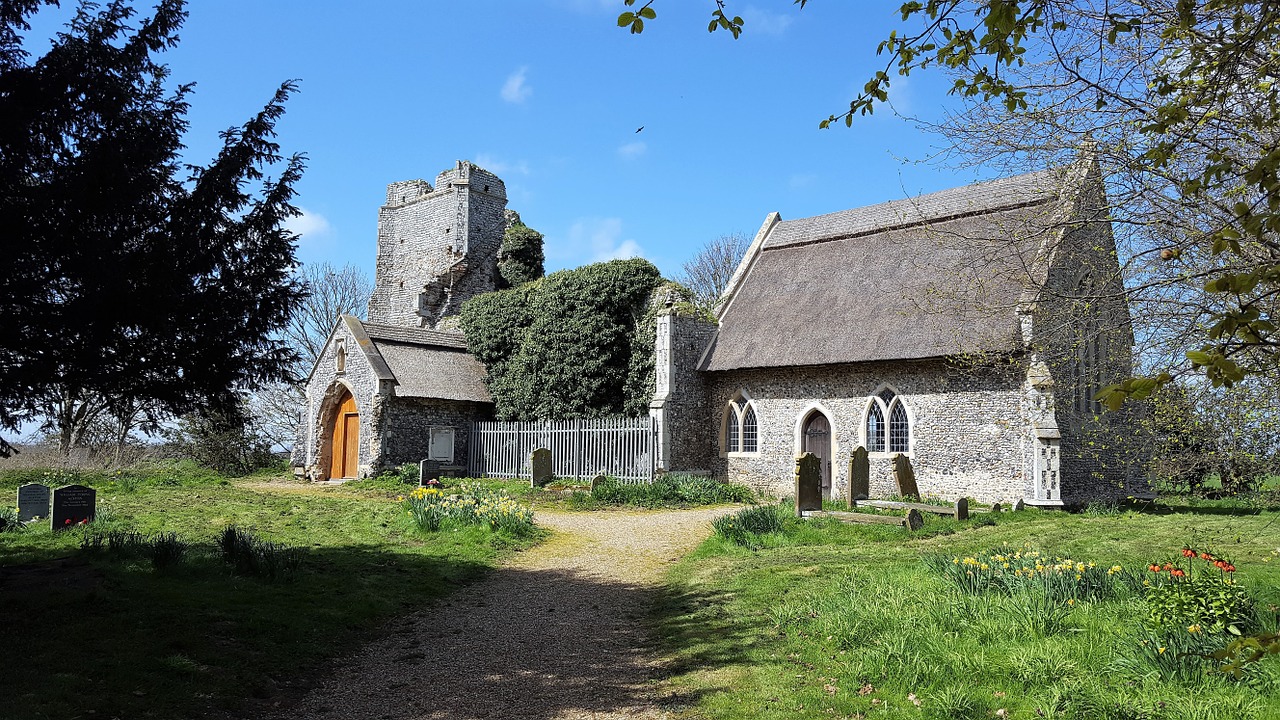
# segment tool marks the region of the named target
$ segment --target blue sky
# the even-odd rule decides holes
[[[561,0],[355,3],[320,0],[193,0],[179,46],[166,55],[175,82],[195,82],[187,157],[204,163],[217,148],[216,131],[243,121],[266,101],[279,83],[295,77],[302,84],[279,128],[282,149],[310,158],[295,203],[307,213],[293,224],[302,234],[298,257],[305,262],[354,263],[373,275],[377,209],[390,181],[434,177],[458,159],[471,159],[506,180],[510,207],[545,235],[548,271],[628,254],[647,257],[669,276],[707,240],[732,231],[752,235],[771,210],[793,219],[964,184],[976,178],[921,162],[939,142],[888,111],[856,120],[852,129],[817,130],[818,120],[843,109],[882,61],[874,48],[898,23],[897,2],[861,3],[818,0],[801,11],[788,0],[731,0],[729,9],[747,20],[741,39],[707,31],[713,0],[657,0],[658,17],[637,37],[615,25],[623,0]],[[933,118],[946,101],[944,76],[931,73],[896,80],[892,99],[902,111]],[[48,32],[54,14],[47,13],[37,30]]]

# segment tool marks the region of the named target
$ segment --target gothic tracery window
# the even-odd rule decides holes
[[[904,402],[891,388],[885,388],[871,397],[867,407],[864,425],[866,449],[870,452],[911,453],[911,419]]]
[[[723,445],[726,453],[758,453],[758,423],[757,416],[753,403],[740,391],[729,404],[725,412]]]

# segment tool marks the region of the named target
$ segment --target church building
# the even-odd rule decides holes
[[[659,437],[656,465],[666,470],[705,472],[776,495],[789,494],[796,454],[810,451],[822,460],[824,493],[840,498],[847,490],[849,457],[856,447],[870,451],[873,496],[892,495],[891,461],[898,453],[911,459],[921,491],[948,499],[961,497],[1054,506],[1141,492],[1139,461],[1123,441],[1130,433],[1124,413],[1102,413],[1094,393],[1131,372],[1133,338],[1099,167],[1087,151],[1072,165],[816,217],[785,220],[775,212],[766,218],[717,307],[715,323],[667,310],[658,315],[652,414]],[[421,181],[393,183],[379,215],[377,276],[367,321],[341,317],[307,384],[306,418],[293,459],[298,472],[314,479],[358,477],[405,462],[433,459],[466,474],[468,428],[493,414],[482,365],[469,355],[455,320],[462,301],[495,288],[497,252],[510,218],[500,178],[461,161],[431,184]]]

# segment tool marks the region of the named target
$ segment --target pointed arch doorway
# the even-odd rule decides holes
[[[804,420],[801,436],[801,452],[813,453],[820,461],[821,475],[821,491],[824,499],[830,499],[832,490],[832,461],[831,424],[827,417],[820,411],[814,410]]]
[[[333,417],[332,425],[329,429],[331,454],[329,472],[329,479],[358,478],[359,462],[359,415],[355,401],[349,390],[344,390],[337,400],[337,407]]]

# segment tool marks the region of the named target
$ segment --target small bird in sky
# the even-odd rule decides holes
[[[644,128],[644,126],[641,126],[634,132],[637,133],[641,132]]]

